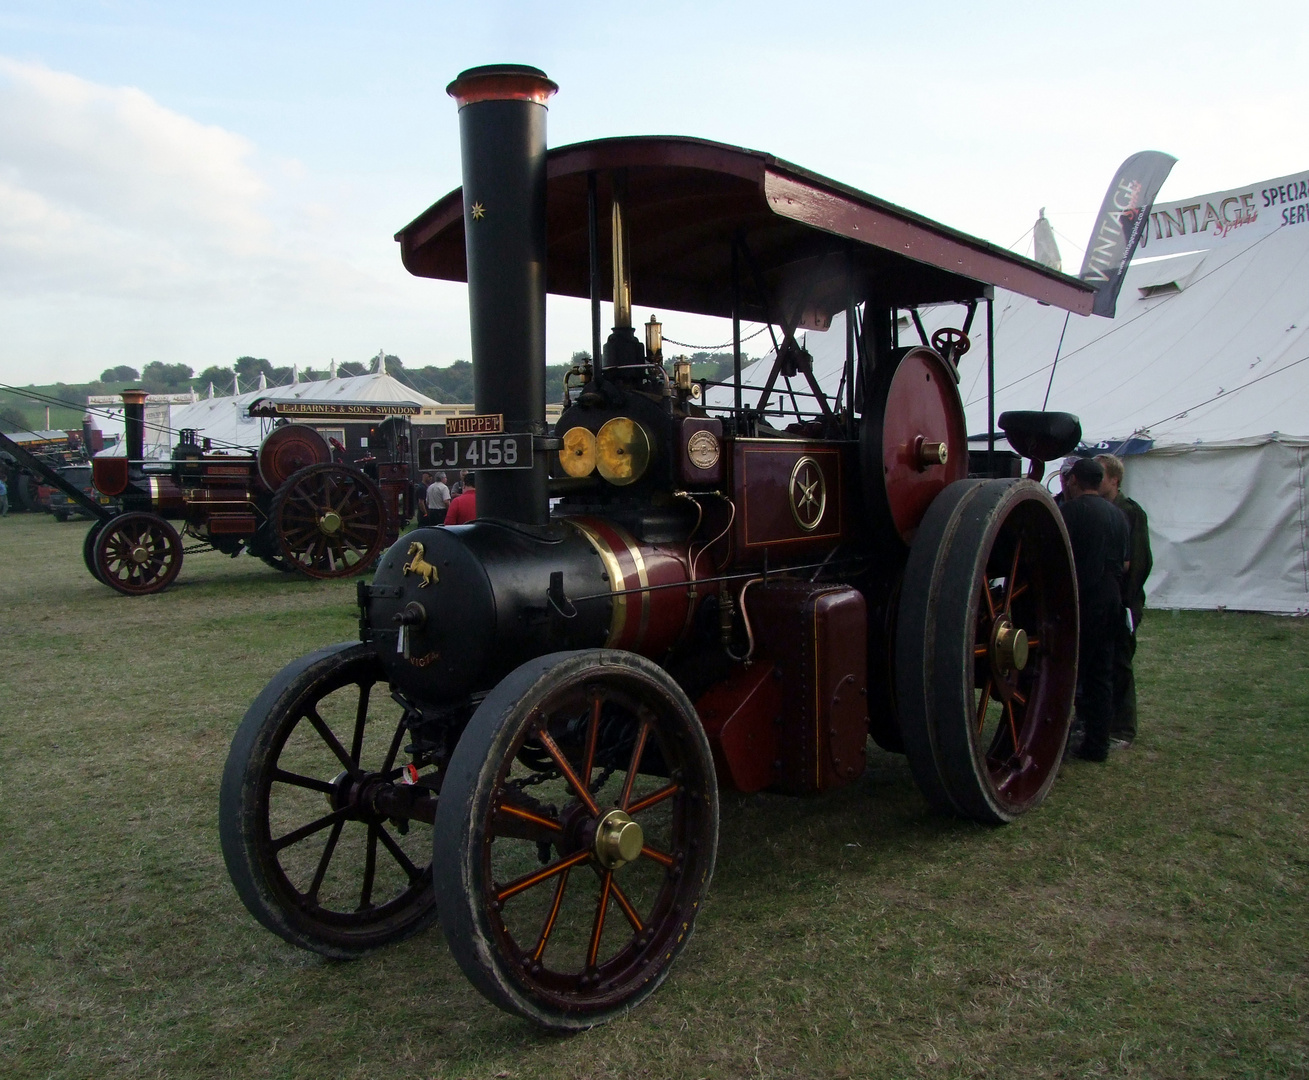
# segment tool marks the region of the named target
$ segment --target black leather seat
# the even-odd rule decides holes
[[[1069,413],[1041,411],[1006,411],[999,416],[998,425],[1012,446],[1022,457],[1047,462],[1069,455],[1080,442],[1082,433],[1079,418]]]

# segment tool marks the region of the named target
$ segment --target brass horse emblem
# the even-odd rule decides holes
[[[437,567],[424,559],[424,545],[420,542],[414,541],[409,544],[407,552],[410,560],[402,566],[402,577],[412,572],[419,575],[424,579],[420,584],[420,588],[439,582]]]

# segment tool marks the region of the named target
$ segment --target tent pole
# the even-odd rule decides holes
[[[1071,312],[1067,312],[1051,370],[1044,401],[1043,400],[1042,411],[1046,409],[1048,402],[1054,377],[1061,351],[1064,338],[1069,321]]]

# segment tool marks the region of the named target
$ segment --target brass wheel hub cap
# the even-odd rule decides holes
[[[992,640],[991,649],[993,664],[1000,672],[1020,671],[1025,668],[1029,658],[1029,646],[1026,631],[1016,627],[1006,618],[1002,617],[997,621]]]
[[[133,563],[139,566],[144,564],[149,560],[150,554],[148,549],[143,544],[138,544],[133,546],[130,552],[130,558]]]
[[[343,522],[341,517],[336,511],[328,511],[320,517],[319,524],[320,531],[326,535],[331,536],[335,535],[341,531]]]
[[[642,827],[621,810],[613,809],[604,814],[597,823],[593,848],[596,859],[607,869],[614,870],[637,858],[645,845]]]

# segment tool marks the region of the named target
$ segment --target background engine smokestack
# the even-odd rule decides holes
[[[148,394],[143,390],[123,390],[122,395],[124,406],[124,424],[126,455],[129,461],[138,461],[144,459],[144,425],[145,403]]]
[[[539,69],[522,65],[492,65],[466,70],[446,89],[459,105],[462,160],[462,178],[475,402],[479,414],[503,413],[506,431],[545,435],[546,100],[558,89]],[[478,474],[478,515],[540,525],[548,522],[548,454],[537,450],[532,470],[483,471]]]

